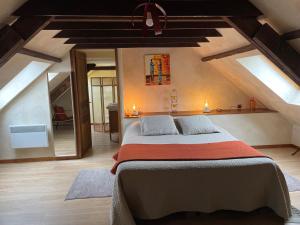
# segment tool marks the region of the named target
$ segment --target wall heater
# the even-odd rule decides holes
[[[11,147],[15,149],[22,148],[40,148],[47,147],[49,146],[48,139],[48,134],[47,125],[12,125],[14,126],[10,126]]]

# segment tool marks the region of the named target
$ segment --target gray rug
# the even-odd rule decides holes
[[[114,182],[114,175],[112,175],[110,171],[106,169],[87,169],[85,170],[81,170],[76,178],[69,191],[65,199],[66,200],[82,199],[91,198],[96,198],[111,197],[112,195],[113,186]]]
[[[83,199],[88,198],[99,198],[110,197],[112,196],[112,192],[114,180],[114,175],[112,175],[108,169],[88,169],[84,170],[81,170],[76,178],[69,191],[67,195],[65,200]],[[285,173],[285,178],[288,186],[289,192],[300,191],[300,181],[296,178],[289,175]]]
[[[293,192],[300,191],[300,181],[296,178],[286,173],[284,173],[284,174],[287,184],[289,191],[289,192]]]

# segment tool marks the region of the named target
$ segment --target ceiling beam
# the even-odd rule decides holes
[[[98,16],[57,16],[53,17],[53,22],[131,22],[133,18],[135,22],[143,22],[143,17],[141,16],[136,16],[132,17],[132,15],[128,16],[102,16],[96,15]],[[196,16],[198,17],[192,16],[168,16],[168,22],[220,22],[224,22],[223,18],[219,16],[202,17]],[[161,17],[162,20],[165,17]]]
[[[300,38],[300,29],[298,30],[293,30],[295,31],[288,32],[282,35],[282,38],[286,40],[291,40],[295,39]]]
[[[219,59],[235,55],[254,50],[257,48],[251,44],[246,46],[245,46],[231,50],[227,51],[217,54],[205,57],[202,58],[202,61],[205,62],[210,61],[215,59]]]
[[[201,46],[197,43],[162,43],[164,44],[156,43],[117,43],[115,44],[108,43],[104,44],[78,44],[73,48],[82,49],[105,49],[124,48],[165,48],[191,47],[199,47]]]
[[[78,16],[82,15],[99,16],[99,15],[106,16],[131,16],[131,14],[137,5],[142,2],[139,0],[126,1],[112,0],[103,0],[99,2],[99,0],[63,0],[65,1],[57,0],[27,0],[19,9],[14,12],[14,16],[25,16],[34,15],[39,16],[43,15],[48,16]],[[247,0],[201,0],[203,1],[187,0],[177,1],[171,0],[157,0],[156,2],[162,6],[168,14],[168,16],[250,16],[257,17],[263,14],[251,3]]]
[[[134,43],[196,43],[196,42],[200,43],[205,42],[209,42],[207,38],[203,37],[189,38],[170,38],[150,37],[148,38],[146,37],[142,38],[98,38],[100,39],[92,38],[72,38],[66,41],[65,44],[91,44],[112,43],[110,44],[117,43],[129,43],[127,44]]]
[[[116,66],[98,66],[95,64],[87,64],[87,69],[88,71],[95,70],[99,71],[110,70],[116,70]]]
[[[94,30],[85,30],[87,31],[79,30],[66,30],[60,32],[56,35],[53,37],[58,38],[126,38],[134,37],[136,38],[138,37],[143,38],[143,31],[141,30],[126,30],[122,31],[118,30],[108,30],[104,31]],[[222,36],[217,30],[213,29],[200,29],[196,30],[164,30],[162,35],[158,36],[161,37],[175,37],[173,38],[180,37],[220,37]],[[154,32],[148,31],[149,36],[145,36],[148,37],[154,37]]]
[[[135,30],[142,30],[144,26],[144,23],[140,22],[135,23],[133,27],[131,22],[123,22],[119,21],[117,22],[53,22],[48,25],[44,30]],[[212,22],[208,21],[209,22],[168,22],[167,25],[166,30],[181,29],[199,29],[220,28],[230,28],[229,24],[223,21]]]
[[[256,19],[252,18],[241,18],[229,17],[224,19],[242,35],[264,55],[284,72],[295,82],[300,86],[300,54],[288,44],[286,40],[282,39],[281,37],[270,25],[266,24],[262,25]]]
[[[39,52],[25,48],[21,48],[23,49],[20,49],[18,53],[25,55],[31,56],[32,57],[39,58],[45,60],[54,62],[58,63],[62,62],[62,59],[49,55]]]
[[[35,35],[47,26],[51,19],[51,17],[20,17],[17,21],[10,26],[7,25],[0,30],[0,68],[27,44]]]

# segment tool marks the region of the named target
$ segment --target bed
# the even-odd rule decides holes
[[[248,212],[264,207],[269,207],[278,215],[287,220],[291,215],[291,209],[289,195],[286,183],[282,172],[273,160],[269,158],[243,158],[243,159],[179,161],[134,161],[124,162],[119,165],[116,172],[116,178],[113,193],[111,220],[111,225],[135,225],[135,218],[144,219],[158,219],[176,212],[200,212],[209,213],[221,210],[230,210]],[[140,132],[140,126],[139,122],[133,122],[126,130],[122,145],[135,144],[195,144],[214,143],[232,141],[236,141],[236,138],[220,127],[218,133],[195,135],[174,135],[152,136],[142,136]]]

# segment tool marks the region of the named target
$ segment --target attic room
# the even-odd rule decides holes
[[[284,1],[276,0],[151,0],[115,1],[75,0],[71,1],[1,0],[0,5],[0,224],[7,225],[57,224],[62,225],[179,225],[236,224],[287,225],[300,224],[300,24],[300,2],[293,0]]]

